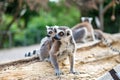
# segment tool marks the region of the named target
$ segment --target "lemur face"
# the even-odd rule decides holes
[[[59,27],[57,26],[53,26],[49,27],[51,26],[46,26],[47,32],[47,37],[54,37],[56,32],[54,29]]]
[[[56,34],[54,38],[54,39],[59,40],[68,40],[66,39],[70,37],[71,35],[72,37],[72,33],[71,29],[70,29],[66,27],[58,27],[60,28],[55,28]]]

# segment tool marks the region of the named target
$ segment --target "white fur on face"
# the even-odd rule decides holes
[[[54,29],[54,28],[50,26],[46,26],[47,32],[47,33],[50,37],[54,37],[55,34]],[[48,32],[53,32],[51,34]]]
[[[62,30],[58,28],[56,29],[57,31],[57,33],[56,33],[60,38],[61,41],[65,41],[65,42],[69,40],[69,39],[72,35],[72,32],[70,28],[69,30],[69,28],[65,30]],[[63,32],[64,34],[65,35],[61,36],[58,34],[60,33]]]
[[[65,33],[64,32],[63,30],[56,29],[57,31],[56,35],[57,34],[59,34],[61,32]]]
[[[50,37],[54,37],[56,33],[55,30],[56,28],[56,30],[60,27],[56,25],[54,26],[47,26],[46,24],[47,33]],[[52,34],[49,33],[51,30]]]
[[[89,17],[91,18],[88,18],[90,24],[92,22],[93,18]]]
[[[67,29],[66,32],[68,33],[69,31],[69,36],[72,36],[72,30],[71,29]]]

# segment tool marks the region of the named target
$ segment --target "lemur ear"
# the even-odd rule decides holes
[[[81,17],[81,21],[84,22],[85,21],[85,17]]]
[[[90,24],[92,22],[93,18],[91,16],[89,19]]]
[[[50,29],[50,27],[46,25],[47,30],[49,27]]]
[[[92,17],[89,18],[91,22],[93,19]]]

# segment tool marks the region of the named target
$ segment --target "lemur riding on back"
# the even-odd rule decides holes
[[[92,26],[91,21],[92,21],[92,18],[89,19],[89,18],[84,18],[84,17],[82,18],[82,22],[76,25],[72,29],[75,40],[77,43],[82,41],[82,42],[86,42],[86,39],[87,37],[91,37],[94,42],[96,40],[94,35],[94,29],[93,29],[93,26]],[[77,31],[79,31],[79,33]],[[80,32],[81,30],[82,32]],[[76,32],[77,32],[77,33]],[[76,34],[75,34],[76,33]]]
[[[47,36],[41,40],[40,47],[38,50],[34,50],[34,54],[33,53],[32,51],[30,54],[30,52],[26,54],[25,53],[25,57],[29,57],[34,56],[32,55],[38,56],[41,62],[42,61],[46,59],[48,60],[49,54],[49,52],[51,48],[52,42],[55,40],[53,38],[55,34],[54,29],[55,28],[57,28],[57,26],[49,27],[51,26],[46,26],[47,32]]]

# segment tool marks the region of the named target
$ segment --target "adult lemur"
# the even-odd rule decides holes
[[[67,58],[67,56],[69,57],[70,65],[70,71],[71,73],[75,73],[73,69],[74,69],[74,54],[76,51],[76,46],[75,42],[73,38],[71,29],[70,29],[67,27],[62,27],[56,28],[55,26],[54,31],[52,28],[50,31],[50,27],[47,27],[48,36],[50,37],[47,41],[47,39],[46,38],[43,42],[44,44],[42,44],[40,51],[41,51],[39,57],[40,55],[40,59],[44,58],[42,59],[44,60],[46,58],[50,57],[50,60],[53,65],[54,66],[56,75],[58,75],[58,77],[61,73],[59,69],[58,62],[59,61],[63,60],[63,59]],[[53,40],[53,36],[51,37],[50,36],[52,35],[51,33],[56,33],[54,34],[53,34],[54,35],[54,39]],[[54,32],[49,32],[52,30]],[[45,42],[46,42],[47,42],[46,45]],[[50,43],[49,41],[50,39]],[[48,46],[50,47],[47,47]]]
[[[47,36],[41,40],[40,47],[38,50],[34,50],[31,52],[26,53],[25,56],[26,57],[30,57],[34,55],[37,56],[39,56],[41,62],[42,61],[47,57],[50,56],[48,54],[51,48],[51,46],[54,40],[53,37],[55,36],[55,32],[54,29],[62,26],[46,26],[47,32]],[[76,29],[78,30],[73,31],[73,37],[74,35],[75,42],[83,42],[84,38],[86,34],[86,28],[79,28],[81,29]]]
[[[83,28],[76,29],[72,29],[74,39],[76,43],[80,43],[83,42],[83,43],[87,41],[85,39],[87,35],[87,30],[84,26]]]
[[[73,69],[74,69],[74,55],[76,51],[76,46],[72,33],[71,29],[70,29],[67,27],[58,27],[60,28],[55,28],[55,30],[56,34],[54,38],[56,40],[53,42],[49,55],[50,53],[50,57],[51,63],[52,63],[55,70],[56,75],[58,76],[62,73],[60,71],[58,62],[65,59],[65,58],[69,57],[70,65],[70,71],[71,73],[75,73]]]
[[[89,37],[90,36],[92,38],[93,41],[95,40],[94,31],[91,23],[90,23],[91,22],[91,20],[89,21],[89,19],[88,18],[84,18],[84,21],[74,26],[72,29],[74,35],[74,32],[75,32],[80,29],[83,30],[84,34],[82,33],[84,36],[83,36],[83,40],[82,40],[83,42],[86,42],[85,38]],[[75,35],[75,36],[78,36],[77,38],[79,39],[79,36],[82,36],[78,34],[78,35]],[[81,39],[81,38],[80,38]],[[76,39],[75,39],[76,40]],[[80,41],[81,41],[81,40]],[[79,42],[79,41],[78,42]]]
[[[85,38],[89,35],[92,36],[93,40],[95,40],[94,34],[92,26],[92,25],[88,22],[92,20],[90,19],[91,20],[83,18],[83,22],[81,23],[80,23],[72,28],[73,36],[75,40],[76,43],[82,42],[86,42]],[[26,53],[25,56],[26,57],[33,56],[31,55],[41,54],[38,56],[42,58],[39,59],[44,60],[44,54],[45,56],[46,57],[45,53],[46,54],[48,54],[48,53],[50,49],[50,45],[51,46],[53,41],[52,37],[53,37],[55,33],[54,30],[55,27],[57,28],[59,26],[51,26],[52,27],[46,26],[47,30],[47,37],[46,37],[41,40],[40,49],[36,50],[34,50],[31,52]]]

